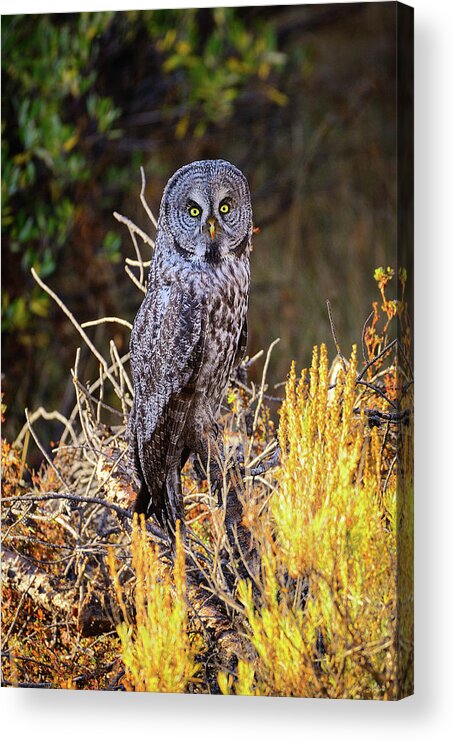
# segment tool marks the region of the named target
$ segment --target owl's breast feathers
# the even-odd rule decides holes
[[[233,367],[241,360],[246,344],[246,318],[249,282],[249,260],[226,261],[207,271],[181,270],[171,276],[162,270],[151,271],[148,291],[135,320],[130,342],[131,362],[135,393],[127,434],[134,465],[142,484],[135,508],[137,512],[154,513],[161,518],[166,506],[166,484],[169,474],[179,464],[184,449],[197,447],[197,438],[210,432],[204,429],[217,413]]]
[[[248,301],[249,275],[249,261],[234,260],[222,263],[207,273],[203,287],[204,321],[205,340],[203,357],[198,377],[197,388],[203,391],[213,410],[214,415],[218,412],[233,367],[242,360],[246,344],[246,317]]]

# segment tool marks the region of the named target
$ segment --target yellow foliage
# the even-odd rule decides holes
[[[257,696],[261,695],[260,689],[255,681],[255,668],[253,664],[239,658],[236,675],[237,679],[235,685],[235,695],[250,695]],[[228,675],[219,671],[217,679],[220,690],[223,695],[229,695],[234,692],[234,683],[232,675]]]
[[[194,681],[199,668],[194,657],[199,648],[195,637],[191,638],[188,629],[188,612],[186,598],[185,559],[184,548],[178,529],[176,536],[176,553],[172,571],[164,565],[157,546],[149,542],[143,518],[133,524],[131,549],[132,559],[132,568],[136,576],[135,597],[135,621],[131,620],[128,615],[113,555],[110,556],[110,565],[118,601],[125,620],[116,628],[121,642],[121,654],[125,667],[129,689],[137,691],[172,692],[185,692],[190,681]]]
[[[256,521],[256,537],[261,546],[261,576],[259,597],[255,596],[252,583],[244,580],[239,587],[239,598],[246,611],[247,631],[258,657],[254,673],[239,665],[237,683],[223,677],[219,680],[222,692],[314,697],[392,699],[402,694],[397,678],[396,635],[397,613],[397,484],[393,466],[384,482],[383,452],[377,430],[368,426],[361,410],[356,405],[356,354],[355,347],[345,372],[339,373],[335,388],[329,389],[327,350],[322,346],[314,349],[311,369],[298,379],[293,365],[287,384],[285,400],[281,412],[279,433],[282,461],[268,509],[268,516]],[[411,626],[412,601],[402,608]],[[403,561],[412,560],[412,549]],[[409,521],[412,535],[412,516]]]

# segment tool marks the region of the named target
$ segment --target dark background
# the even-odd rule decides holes
[[[253,354],[279,336],[282,340],[272,359],[271,376],[277,382],[284,378],[294,357],[299,367],[308,364],[313,344],[325,341],[333,348],[325,301],[330,298],[343,351],[348,355],[352,341],[357,343],[377,290],[372,277],[376,266],[394,265],[396,244],[396,3],[360,3],[353,4],[16,16],[2,17],[2,364],[6,435],[14,439],[24,422],[23,409],[42,405],[68,414],[75,401],[69,373],[79,338],[63,313],[38,289],[29,272],[33,265],[81,322],[110,314],[132,320],[142,297],[124,274],[123,257],[134,255],[128,232],[112,218],[117,210],[153,233],[139,200],[141,164],[146,170],[148,201],[156,215],[163,187],[175,169],[192,160],[221,157],[239,165],[250,181],[255,221],[261,230],[253,244],[249,352]],[[110,325],[87,330],[98,346],[105,347],[113,336],[121,354],[128,349],[128,330]],[[81,366],[87,380],[98,376],[97,363],[83,350]]]

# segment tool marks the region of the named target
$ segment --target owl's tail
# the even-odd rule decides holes
[[[140,484],[140,488],[135,501],[134,512],[144,514],[145,518],[153,517],[167,531],[171,534],[175,532],[175,526],[177,519],[183,524],[184,520],[182,487],[181,486],[181,471],[190,453],[189,449],[184,449],[179,464],[172,466],[169,470],[159,477],[155,476],[148,466],[147,456],[135,456],[135,466]]]

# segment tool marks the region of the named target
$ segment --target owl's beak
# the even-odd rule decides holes
[[[207,223],[209,226],[209,231],[211,239],[214,240],[216,228],[216,222],[214,217],[209,217],[211,218],[207,219]]]

